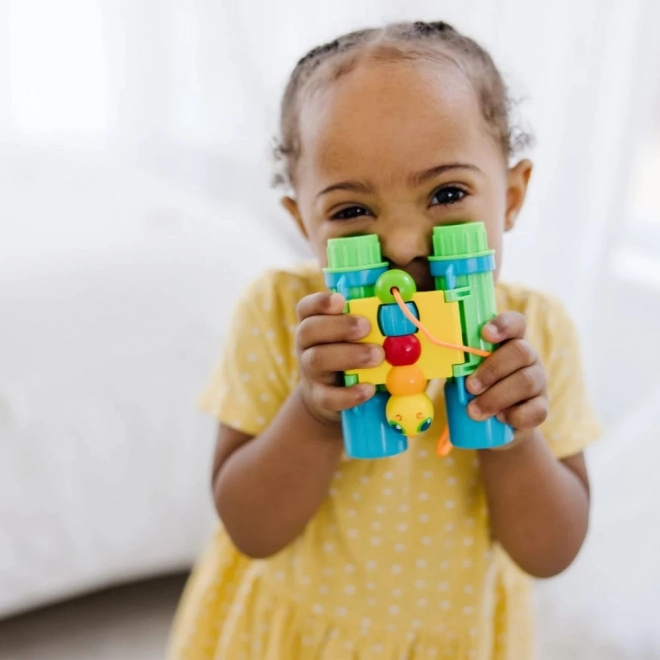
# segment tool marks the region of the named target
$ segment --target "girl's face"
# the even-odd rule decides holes
[[[501,262],[503,232],[512,227],[524,200],[532,164],[525,160],[509,170],[498,141],[483,118],[476,95],[466,76],[453,63],[441,64],[416,60],[392,63],[362,61],[353,71],[305,98],[299,119],[301,153],[294,172],[296,199],[286,198],[282,202],[298,222],[322,265],[326,266],[326,242],[331,238],[362,234],[378,234],[385,260],[412,275],[420,291],[433,289],[427,258],[432,253],[431,238],[434,226],[462,221],[484,221],[491,249],[496,250],[498,267]]]

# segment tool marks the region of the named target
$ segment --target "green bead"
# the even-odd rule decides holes
[[[375,285],[375,294],[383,304],[392,303],[396,302],[394,297],[391,292],[393,288],[397,288],[404,302],[411,301],[416,292],[416,286],[413,278],[407,273],[401,270],[396,269],[392,269],[380,276]]]

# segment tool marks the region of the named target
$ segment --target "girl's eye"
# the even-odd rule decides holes
[[[465,190],[456,186],[446,186],[435,192],[432,198],[434,205],[450,205],[458,203],[465,198],[467,194]]]
[[[366,208],[357,206],[348,207],[338,212],[331,217],[332,220],[348,220],[356,218],[360,216],[369,215],[369,212]]]

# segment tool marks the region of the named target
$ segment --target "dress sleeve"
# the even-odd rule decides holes
[[[542,433],[556,457],[563,458],[579,453],[589,444],[600,436],[601,429],[587,392],[583,370],[578,331],[562,304],[555,300],[550,299],[546,301],[547,313],[543,326],[542,357],[548,380],[549,416],[541,428]]]
[[[281,310],[282,304],[278,297],[277,276],[266,274],[251,284],[240,299],[233,316],[221,358],[213,372],[199,403],[201,409],[224,424],[249,435],[256,436],[268,426],[288,396],[291,390],[292,342],[290,326],[282,316],[289,316],[289,310]]]

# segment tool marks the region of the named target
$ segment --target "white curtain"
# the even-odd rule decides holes
[[[529,99],[519,108],[538,139],[533,155],[537,165],[526,215],[511,241],[507,272],[559,292],[579,315],[586,312],[595,280],[614,243],[621,238],[621,217],[626,213],[628,174],[658,74],[658,4],[652,0],[526,2],[522,0],[472,0],[460,3],[415,1],[410,3],[338,0],[320,10],[316,4],[295,0],[289,2],[184,0],[62,0],[56,4],[36,0],[6,0],[0,7],[0,94],[0,121],[3,129],[50,137],[65,134],[77,141],[93,141],[120,148],[180,175],[197,176],[215,158],[241,164],[253,190],[265,185],[268,174],[267,148],[276,126],[277,105],[284,82],[297,57],[316,44],[346,30],[389,20],[418,18],[448,20],[489,46],[511,83],[515,95]]]
[[[617,254],[633,240],[629,221],[632,172],[660,78],[659,5],[655,0],[560,0],[553,2],[530,2],[526,0],[415,1],[410,3],[338,0],[323,7],[300,0],[272,3],[255,0],[213,2],[209,0],[128,1],[101,3],[110,65],[113,142],[140,148],[162,167],[177,168],[176,175],[201,180],[218,192],[225,187],[257,202],[274,227],[289,229],[270,196],[254,194],[265,187],[269,174],[268,146],[275,131],[279,96],[295,60],[313,46],[346,30],[398,19],[444,19],[476,37],[491,49],[511,84],[513,95],[524,99],[519,114],[538,139],[532,154],[536,167],[527,208],[507,246],[505,275],[558,293],[569,306],[584,333],[590,375],[600,385],[608,373],[597,354],[618,340],[622,328],[600,329],[603,308],[614,304],[610,293]],[[222,182],[207,173],[218,173],[218,161],[233,162],[231,181]],[[610,411],[615,391],[601,386],[597,394],[602,409]],[[650,296],[645,305],[657,305],[657,297]],[[651,256],[660,260],[660,246]]]
[[[584,333],[588,364],[600,409],[613,421],[619,395],[602,354],[619,356],[623,381],[647,382],[659,359],[648,353],[643,371],[621,347],[635,329],[659,322],[657,288],[644,289],[660,271],[659,225],[644,227],[633,221],[632,202],[640,143],[647,139],[660,78],[660,4],[654,0],[559,0],[550,3],[521,0],[412,1],[338,0],[322,7],[305,1],[221,0],[4,0],[0,5],[0,135],[9,141],[97,150],[149,169],[180,187],[214,198],[231,198],[247,205],[263,222],[264,231],[283,233],[299,251],[305,251],[268,187],[270,173],[269,146],[274,135],[280,94],[295,60],[310,48],[342,31],[398,19],[444,19],[477,38],[490,48],[510,83],[514,97],[524,98],[518,113],[538,139],[531,155],[536,164],[529,200],[519,225],[508,239],[505,275],[558,293],[569,306]],[[632,298],[639,296],[627,326],[614,326],[605,311]],[[641,289],[628,290],[626,276],[641,279]]]

